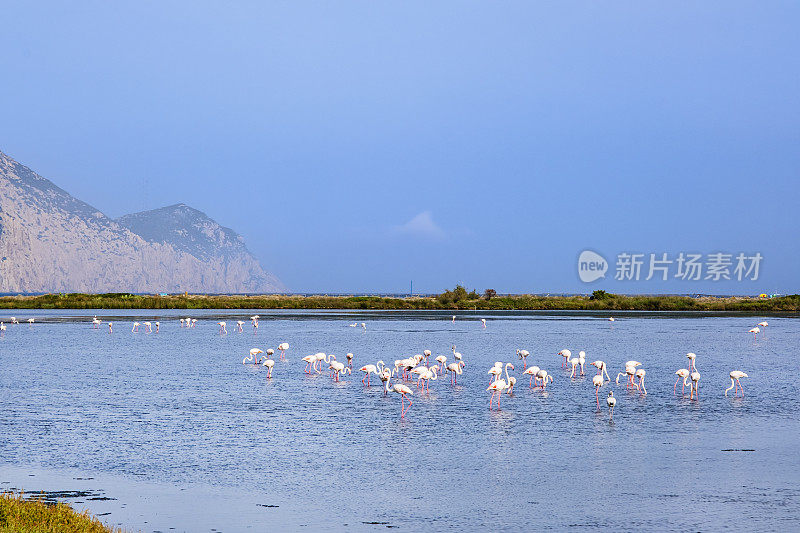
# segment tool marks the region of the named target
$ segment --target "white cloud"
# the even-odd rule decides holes
[[[430,211],[423,211],[404,224],[393,228],[396,233],[424,237],[434,239],[444,239],[446,235],[445,231],[434,222]]]

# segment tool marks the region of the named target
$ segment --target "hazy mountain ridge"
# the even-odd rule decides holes
[[[284,287],[275,276],[265,271],[247,249],[242,239],[235,231],[221,226],[201,212],[182,204],[125,216],[115,221],[90,205],[77,199],[0,151],[0,292],[190,292],[245,293],[282,291]]]

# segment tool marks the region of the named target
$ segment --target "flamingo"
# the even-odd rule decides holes
[[[750,328],[749,333],[753,333],[754,337],[754,341],[756,339],[757,335],[761,331],[759,327],[755,327],[751,329]]]
[[[236,331],[240,333],[243,332],[243,327],[244,321],[239,320],[239,321],[236,322],[237,327]]]
[[[139,322],[134,322],[133,325],[132,332],[138,332],[139,324],[140,326]]]
[[[547,380],[549,379],[551,383],[554,381],[553,377],[546,372],[548,371],[543,370],[539,370],[536,375],[537,377],[541,382],[541,387],[543,390],[545,389],[547,384]]]
[[[192,321],[192,319],[187,317],[185,320],[187,325],[187,327],[191,327]]]
[[[502,362],[495,362],[494,366],[493,367],[489,369],[487,373],[491,376],[492,376],[492,381],[496,381],[502,373]]]
[[[366,330],[366,325],[363,321],[361,324],[362,330],[366,331],[364,330]]]
[[[351,370],[352,369],[352,365],[353,357],[354,357],[353,353],[347,353],[346,356],[346,358],[348,362],[348,366]]]
[[[363,366],[358,370],[365,373],[364,377],[362,379],[362,384],[364,384],[368,387],[370,387],[369,376],[370,378],[370,373],[374,373],[377,375],[379,375],[376,365],[368,364]],[[365,382],[366,379],[366,384]]]
[[[615,318],[611,317],[609,317],[608,320],[610,322],[614,322],[615,320]]]
[[[741,371],[735,370],[736,371],[731,371],[729,375],[731,379],[731,386],[725,390],[725,396],[727,397],[728,390],[735,389],[735,398],[737,393],[737,389],[736,385],[738,384],[738,390],[741,390],[742,396],[743,398],[744,394],[743,389],[739,380],[744,377],[749,377],[747,374]]]
[[[113,333],[113,331],[112,327],[113,323],[112,322],[108,322],[109,334]]]
[[[484,318],[479,319],[481,320],[484,330],[486,327],[486,319]]]
[[[689,371],[693,371],[697,370],[695,365],[696,355],[696,354],[691,352],[686,354],[686,358],[690,359],[690,366]]]
[[[690,375],[690,371],[687,369],[679,369],[674,373],[679,376],[676,380],[674,387],[674,394],[676,394],[676,387],[678,382],[683,378],[682,394],[684,394],[686,382],[687,379]]]
[[[699,387],[700,373],[696,371],[690,374],[690,381],[691,379],[690,388],[690,398],[691,400],[696,393],[699,400]]]
[[[98,328],[101,322],[96,316],[92,319],[92,323],[94,328]]]
[[[429,368],[427,368],[425,372],[421,374],[418,380],[418,387],[422,382],[422,389],[424,392],[427,388],[428,393],[429,391],[429,382],[433,380],[434,381],[438,379],[438,366],[432,366]]]
[[[16,317],[10,317],[12,326],[13,325],[19,323]]]
[[[457,385],[457,376],[462,374],[463,370],[462,371],[462,367],[459,363],[455,362],[447,365],[447,371],[451,372],[451,382],[453,385]]]
[[[184,326],[184,318],[180,318],[180,327],[183,328]]]
[[[592,379],[596,394],[597,409],[600,410],[599,399],[599,389],[606,383],[601,373],[593,377]]]
[[[242,364],[257,364],[259,363],[257,355],[265,352],[257,348],[252,348],[249,352],[249,356],[243,359]]]
[[[444,372],[445,367],[447,359],[445,355],[440,355],[435,358],[435,361],[440,364],[439,365],[441,369],[442,370],[439,371]]]
[[[350,326],[348,327],[352,327],[354,328],[358,326],[358,323],[353,323],[348,325]]]
[[[413,395],[413,391],[408,387],[402,383],[398,383],[393,386],[391,390],[396,393],[401,394],[401,418],[404,418],[405,411],[406,413],[407,411],[403,401],[407,400],[409,401],[408,410],[413,404],[412,399],[405,397],[408,395]]]
[[[152,324],[149,322],[144,322],[145,332],[146,334],[152,333]]]
[[[766,321],[762,321],[757,324],[757,326],[764,328],[766,328],[768,326],[768,322]]]
[[[333,371],[334,375],[334,381],[338,382],[339,380],[340,373],[344,372],[345,373],[352,372],[350,368],[344,365],[344,363],[339,362],[334,359],[330,364],[329,368]]]
[[[155,324],[156,330],[155,328],[155,333],[159,333],[160,329],[160,322],[156,321]]]
[[[455,323],[456,317],[456,315],[452,315],[452,323]]]
[[[613,395],[613,391],[609,391],[607,399],[607,405],[609,406],[610,410],[610,415],[609,420],[612,421],[613,419],[613,411],[616,404],[616,399]]]
[[[324,361],[324,363],[329,364],[330,363],[330,359],[332,356],[335,360],[335,356],[331,355],[327,356],[322,352],[316,353],[316,360],[314,365],[314,369],[315,369],[317,373],[321,373],[321,365]]]
[[[281,361],[285,361],[286,360],[285,356],[285,352],[289,349],[289,344],[285,342],[282,343],[278,345],[278,349],[281,353],[280,359]]]
[[[267,357],[272,358],[273,353],[274,355],[274,351],[272,348],[268,348],[266,352]]]
[[[598,375],[603,375],[604,373],[608,381],[610,381],[610,377],[607,372],[607,367],[605,362],[600,360],[598,360],[591,363],[590,364],[598,369]]]
[[[191,319],[191,326],[193,329],[196,325],[197,319]]]
[[[529,353],[529,352],[530,351],[517,349],[516,352],[519,358],[523,360],[524,368],[524,369],[527,368],[526,359],[530,354]]]
[[[489,409],[491,410],[492,401],[497,395],[497,405],[496,407],[499,411],[499,400],[502,393],[505,390],[509,387],[505,380],[501,379],[497,379],[488,386],[487,391],[492,391],[492,395],[490,397]]]
[[[633,365],[626,365],[624,372],[619,372],[616,378],[616,383],[619,384],[619,377],[623,375],[627,375],[626,390],[633,382],[633,377],[636,372],[636,367]]]
[[[390,382],[392,376],[392,372],[387,368],[389,367],[385,367],[378,373],[379,379],[383,382],[384,388],[384,396],[388,395]]]
[[[220,321],[219,323],[218,321],[219,329],[219,333],[222,334],[227,334],[226,326],[226,322],[222,321]]]
[[[560,351],[557,355],[561,355],[564,359],[562,363],[562,368],[566,368],[567,361],[571,358],[571,351],[567,349],[564,349]]]
[[[306,362],[306,365],[304,369],[304,373],[309,374],[311,374],[311,370],[312,366],[316,364],[317,359],[316,355],[309,355],[302,358],[302,361]]]
[[[635,377],[639,378],[639,384],[637,385],[637,389],[641,388],[640,389],[640,392],[643,392],[646,396],[647,392],[644,386],[644,379],[646,372],[644,369],[638,369],[635,374]]]
[[[261,364],[269,369],[268,370],[267,378],[270,379],[275,362],[272,358],[265,358]]]
[[[29,324],[30,325],[32,326],[35,320],[34,318],[29,318],[27,321]]]
[[[579,354],[579,362],[581,369],[580,375],[582,376],[585,375],[585,367],[586,355],[585,351],[580,351]]]
[[[462,354],[461,353],[456,351],[456,346],[454,345],[452,345],[452,352],[455,359],[459,360],[462,358]]]
[[[538,379],[536,375],[541,369],[537,366],[526,367],[522,375],[530,375],[529,384],[529,388],[533,388],[533,381]]]
[[[579,358],[572,358],[568,360],[568,361],[571,366],[571,378],[574,378],[576,370],[580,362]]]
[[[6,331],[7,327],[3,322],[0,322],[0,333],[4,333]]]
[[[509,366],[514,371],[514,366],[510,363],[506,363],[505,368],[506,379],[508,384],[507,391],[506,389],[507,394],[511,395],[517,380],[514,376],[509,376],[508,371]]]

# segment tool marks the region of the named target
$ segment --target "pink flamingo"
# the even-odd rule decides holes
[[[113,333],[113,327],[112,329],[113,324],[114,323],[110,322],[108,323],[109,333],[109,334]]]
[[[354,357],[353,353],[348,353],[347,352],[346,357],[348,363],[348,367],[352,370],[352,365],[353,357]]]
[[[526,370],[527,366],[526,360],[529,355],[530,355],[529,352],[530,351],[517,349],[517,354],[519,358],[523,360],[524,370],[525,368]]]
[[[268,368],[268,373],[267,378],[270,379],[275,362],[272,358],[266,358],[262,361],[262,365]]]
[[[613,391],[609,391],[609,393],[607,399],[607,405],[609,406],[610,410],[610,416],[609,420],[612,421],[613,419],[613,411],[616,404],[616,399],[613,395]]]
[[[605,373],[606,378],[609,382],[610,381],[610,377],[607,372],[606,362],[598,360],[591,363],[590,364],[598,369],[598,375],[602,375],[601,376]]]
[[[284,342],[280,344],[279,343],[278,349],[281,353],[280,358],[281,362],[286,360],[285,356],[285,352],[289,349],[289,344],[285,342]]]
[[[564,359],[562,363],[562,368],[566,368],[567,361],[571,358],[571,351],[567,349],[564,349],[560,351],[557,355],[561,355]]]
[[[362,379],[362,385],[366,385],[366,387],[370,387],[370,383],[369,379],[372,372],[378,375],[378,371],[376,365],[368,364],[363,366],[358,370],[365,373],[364,377]],[[366,379],[366,384],[365,382]]]
[[[134,322],[133,325],[132,332],[138,332],[139,324],[140,326],[139,322]]]
[[[541,385],[540,385],[543,391],[545,389],[547,384],[547,380],[549,379],[551,383],[555,380],[554,379],[551,374],[550,376],[545,370],[539,370],[539,372],[537,372],[537,378],[541,381]]]
[[[407,400],[409,402],[407,407],[409,410],[413,403],[410,398],[407,398],[407,395],[413,395],[413,391],[408,387],[402,383],[398,383],[393,386],[391,390],[396,393],[401,394],[401,418],[404,418],[404,416],[407,411],[404,401]]]
[[[462,367],[459,363],[455,362],[447,365],[447,369],[451,374],[451,385],[457,385],[457,376],[462,375],[463,369],[462,371]]]
[[[678,369],[675,373],[678,377],[674,385],[674,394],[676,394],[676,390],[677,384],[683,378],[682,395],[684,394],[685,390],[686,381],[690,374],[690,371],[687,369]]]
[[[339,362],[334,360],[330,364],[329,368],[333,371],[334,375],[334,381],[338,383],[339,379],[340,373],[345,373],[352,372],[350,368],[344,365],[344,363]]]
[[[751,329],[750,328],[749,333],[753,333],[754,337],[754,341],[756,339],[757,335],[761,331],[759,327],[755,327]]]
[[[316,364],[317,359],[316,355],[309,355],[302,358],[302,361],[306,362],[306,365],[304,369],[304,373],[309,374],[311,374],[311,370],[312,366]]]
[[[536,380],[538,384],[538,379],[537,374],[541,369],[537,366],[526,367],[522,375],[530,375],[529,384],[529,388],[533,388],[533,381]]]
[[[744,395],[743,389],[739,380],[744,377],[749,377],[746,373],[737,370],[735,371],[731,371],[729,375],[731,379],[731,386],[725,390],[725,397],[729,391],[734,388],[735,392],[734,398],[739,390],[741,390],[742,398]],[[738,384],[738,389],[736,388],[736,384]]]
[[[595,388],[596,395],[597,409],[600,410],[599,399],[599,389],[604,385],[605,381],[601,373],[593,377],[593,384]]]
[[[497,379],[485,390],[492,391],[492,395],[490,397],[489,409],[491,410],[492,404],[493,399],[497,396],[497,403],[496,407],[499,411],[499,400],[502,392],[508,388],[507,382],[503,379]]]
[[[219,329],[219,333],[220,335],[225,334],[227,334],[226,326],[226,322],[222,321],[220,321],[219,323],[218,321]]]

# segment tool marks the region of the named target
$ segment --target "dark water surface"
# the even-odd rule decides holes
[[[797,530],[800,526],[800,421],[797,405],[800,321],[793,317],[770,317],[767,331],[755,341],[747,332],[761,317],[637,313],[621,316],[612,324],[600,316],[584,313],[491,313],[485,330],[475,316],[463,314],[453,325],[447,312],[263,312],[257,335],[247,322],[244,334],[233,333],[235,320],[246,320],[253,312],[96,312],[114,321],[114,333],[90,327],[91,312],[19,311],[18,319],[36,316],[37,323],[10,326],[0,341],[0,489],[83,490],[91,494],[68,500],[130,530],[238,531],[331,529],[519,530],[533,527],[634,530]],[[468,364],[456,388],[445,378],[431,383],[429,395],[415,390],[411,412],[401,421],[399,396],[383,397],[379,384],[364,390],[359,372],[336,384],[325,374],[305,376],[300,358],[311,353],[355,354],[355,367],[382,359],[387,363],[429,349],[452,360],[453,343]],[[564,348],[587,351],[587,360],[605,359],[613,379],[630,358],[644,362],[647,397],[611,383],[618,401],[612,424],[606,408],[596,411],[591,366],[583,378],[570,380],[556,353]],[[519,384],[513,396],[503,396],[500,411],[488,411],[487,371],[494,361],[514,362]],[[699,401],[673,395],[674,371],[686,367],[686,352],[695,352],[701,377]],[[277,363],[269,381],[265,369],[240,364],[250,348],[274,347],[289,342],[288,363]],[[556,379],[546,392],[528,390],[515,349],[530,350],[528,362],[548,370]],[[723,396],[731,369],[746,371],[744,399]],[[160,334],[131,333],[133,318],[162,321]],[[195,330],[180,329],[178,315],[199,318]],[[229,335],[219,336],[216,320],[227,320]],[[347,324],[366,321],[366,331]]]

